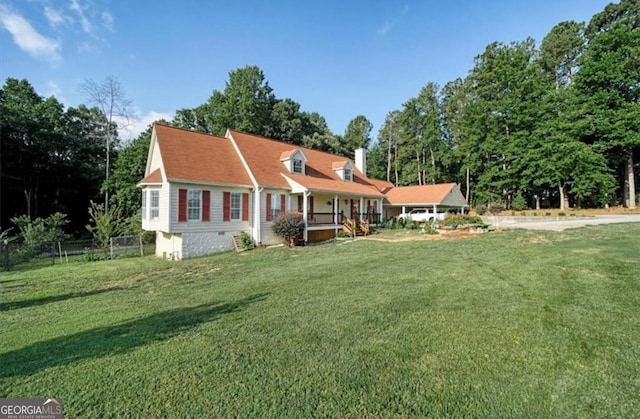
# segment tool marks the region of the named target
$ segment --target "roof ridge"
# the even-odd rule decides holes
[[[153,125],[158,125],[162,127],[186,132],[215,138],[220,139],[227,139],[226,137],[222,136],[220,136],[205,132],[186,128],[169,125],[159,122],[154,122]]]

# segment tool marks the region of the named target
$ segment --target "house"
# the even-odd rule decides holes
[[[272,244],[281,242],[272,231],[273,222],[282,212],[297,211],[302,213],[306,226],[303,238],[308,244],[334,238],[347,220],[358,220],[365,225],[380,223],[384,204],[394,211],[398,208],[405,209],[405,203],[389,199],[396,187],[387,182],[371,179],[366,176],[366,154],[364,149],[356,150],[355,161],[328,153],[232,130],[228,130],[224,138],[159,124],[154,124],[144,178],[137,184],[142,190],[142,229],[156,232],[156,255],[166,258],[179,259],[234,249],[233,237],[244,231],[258,244]],[[453,204],[453,199],[440,200],[436,205]]]
[[[459,186],[455,183],[447,183],[445,184],[419,185],[413,186],[393,187],[383,190],[386,195],[384,203],[384,218],[391,218],[406,213],[415,208],[425,208],[434,213],[451,211],[452,212],[465,212],[468,208],[468,204],[461,192]]]

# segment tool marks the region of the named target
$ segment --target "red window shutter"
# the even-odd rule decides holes
[[[376,200],[372,202],[374,203],[373,204],[374,212],[377,213],[378,201]]]
[[[314,213],[314,197],[312,196],[310,197],[309,198],[309,213],[312,217]]]
[[[210,191],[206,190],[202,190],[202,221],[205,222],[209,222],[210,220]]]
[[[298,212],[303,212],[303,197],[302,195],[298,195],[297,199],[298,201]]]
[[[223,192],[223,221],[230,221],[230,214],[231,196],[230,192]]]
[[[247,193],[243,193],[242,196],[242,221],[248,221],[249,219],[249,194]]]
[[[272,219],[272,211],[271,203],[272,195],[269,193],[267,193],[266,196],[266,221],[271,221]]]
[[[282,194],[281,197],[281,214],[284,214],[286,211],[286,195]]]
[[[185,189],[179,189],[178,192],[178,222],[186,222],[187,220],[187,190]]]

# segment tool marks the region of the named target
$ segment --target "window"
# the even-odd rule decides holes
[[[292,165],[293,173],[298,173],[302,174],[303,172],[303,164],[302,160],[298,159],[293,159],[292,161]]]
[[[241,220],[242,208],[242,193],[238,193],[232,192],[230,196],[231,196],[230,203],[230,216],[231,220]]]
[[[282,199],[280,194],[272,194],[271,197],[271,207],[270,205],[271,213],[271,220],[275,220],[281,214],[282,210],[281,205]]]
[[[157,190],[151,190],[150,193],[150,219],[153,220],[158,220],[159,218],[159,191]]]
[[[201,190],[188,190],[187,210],[188,220],[200,220],[201,212]]]
[[[145,220],[147,219],[147,209],[148,211],[147,204],[147,192],[148,191],[144,190],[142,192],[142,219]]]
[[[346,167],[344,169],[344,180],[347,181],[352,181],[352,172],[350,168]]]

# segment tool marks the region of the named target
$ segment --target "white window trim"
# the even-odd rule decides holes
[[[147,220],[149,219],[148,215],[149,207],[147,197],[148,190],[144,189],[142,192],[142,200],[141,204],[142,208],[142,220],[146,221]]]
[[[292,159],[291,160],[291,172],[293,173],[300,174],[304,174],[305,170],[304,169],[304,162],[302,159],[298,158],[294,158]],[[296,163],[299,163],[300,170],[298,172],[296,169]]]
[[[189,189],[187,195],[187,221],[201,221],[202,219],[202,190],[199,190]],[[195,209],[195,207],[191,207],[190,205],[190,201],[192,200],[190,197],[192,193],[198,193],[198,218],[191,218],[191,214],[190,209]]]
[[[241,221],[242,219],[242,202],[243,194],[240,192],[231,192],[230,195],[230,199],[229,216],[231,221]],[[238,208],[237,206],[238,213],[238,217],[234,219],[234,213],[233,215],[234,209],[233,203],[234,201],[234,196],[238,196]]]
[[[343,176],[345,181],[353,181],[353,172],[351,168],[347,167],[345,167],[343,171]]]
[[[153,221],[157,221],[159,220],[160,210],[160,191],[158,190],[149,190],[149,220]],[[153,197],[155,193],[157,196],[157,206],[154,206],[153,203],[154,200]],[[155,211],[155,217],[154,214],[154,209]]]
[[[272,194],[271,197],[271,220],[274,220],[283,213],[283,209],[281,207],[281,199],[282,194]]]

